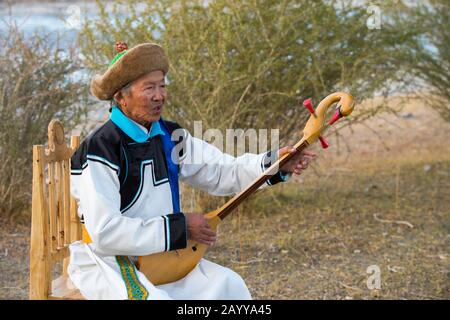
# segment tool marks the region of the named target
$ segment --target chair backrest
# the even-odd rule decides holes
[[[32,192],[32,217],[30,247],[30,299],[47,299],[51,293],[52,270],[55,263],[63,261],[63,274],[67,274],[67,268],[69,261],[69,254],[68,245],[74,241],[81,239],[82,235],[81,226],[77,213],[77,205],[70,192],[70,158],[79,146],[79,136],[72,136],[70,146],[66,145],[63,126],[58,120],[52,120],[48,127],[48,146],[38,145],[33,145],[33,169]]]

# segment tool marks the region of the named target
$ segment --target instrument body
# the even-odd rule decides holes
[[[320,138],[323,148],[329,147],[321,136],[324,127],[325,119],[325,115],[330,106],[338,102],[337,110],[333,118],[329,123],[330,125],[341,117],[347,116],[353,111],[354,105],[353,98],[350,94],[343,92],[337,92],[329,95],[320,102],[315,111],[308,100],[308,106],[305,105],[312,114],[305,126],[302,139],[293,146],[297,152],[286,154],[280,158],[258,178],[244,190],[239,193],[218,209],[204,215],[213,230],[216,231],[221,221],[271,177],[278,172],[279,168],[298,152],[300,152]],[[196,267],[206,252],[209,246],[188,239],[187,246],[185,249],[159,253],[139,257],[137,265],[138,269],[155,285],[160,285],[176,281],[183,278]]]
[[[167,252],[158,253],[138,258],[137,267],[139,271],[145,274],[152,284],[159,285],[176,281],[185,277],[190,271],[194,269],[206,252],[209,247],[210,246],[188,239],[186,248]],[[217,214],[217,210],[204,215],[210,225],[212,230],[216,232],[217,231],[217,227],[221,221]]]

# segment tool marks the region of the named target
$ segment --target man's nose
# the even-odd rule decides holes
[[[160,88],[156,88],[155,94],[153,96],[153,100],[155,101],[159,101],[163,99],[163,96],[160,90]]]

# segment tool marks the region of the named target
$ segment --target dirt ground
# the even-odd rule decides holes
[[[339,139],[332,134],[328,138],[331,148],[319,151],[317,144],[312,148],[320,154],[318,160],[303,174],[286,183],[261,191],[222,224],[219,231],[219,240],[207,254],[206,258],[233,269],[243,277],[255,299],[450,299],[450,143],[450,124],[443,121],[420,100],[410,100],[397,114],[382,114],[362,124],[343,129]],[[1,220],[0,225],[0,299],[28,299],[28,277],[29,221],[19,224]],[[369,289],[373,273],[369,270],[379,270],[380,289]],[[390,105],[396,107],[402,99],[398,98],[389,100]]]

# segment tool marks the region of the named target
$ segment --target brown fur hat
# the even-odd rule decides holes
[[[113,95],[129,83],[150,72],[157,70],[161,70],[166,75],[169,68],[169,62],[162,47],[156,44],[150,43],[144,43],[136,46],[129,50],[126,50],[120,53],[114,58],[109,67],[103,75],[95,75],[92,80],[90,85],[91,93],[100,100],[109,100],[113,98]],[[126,49],[126,44],[119,43],[115,46],[121,50]]]

